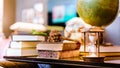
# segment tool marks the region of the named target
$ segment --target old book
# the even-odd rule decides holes
[[[39,42],[35,41],[11,41],[10,44],[10,48],[30,48],[35,47],[36,49],[36,47]]]
[[[66,58],[75,57],[79,56],[79,50],[75,50],[61,51],[56,51],[42,50],[38,50],[38,57],[43,58],[56,59],[62,59]]]
[[[35,35],[12,35],[12,41],[45,41],[46,39],[46,37],[45,36]]]
[[[120,58],[120,46],[100,46],[100,50],[99,54],[100,56],[113,57],[119,56]],[[80,48],[80,54],[83,55],[84,55],[84,47],[82,45]],[[88,49],[86,52],[87,53],[89,53]]]
[[[100,46],[100,52],[120,52],[120,46]]]
[[[106,46],[101,46],[100,49],[100,54],[103,56],[109,56],[107,57],[112,56],[119,56],[120,58],[120,46],[108,46],[104,47]]]
[[[120,52],[120,46],[116,46],[118,45],[114,46],[116,45],[112,46],[100,46],[99,48],[101,53],[102,52]],[[84,46],[81,46],[80,49],[81,52],[84,52]],[[87,48],[88,49],[87,47],[86,52],[88,52]]]
[[[75,42],[70,42],[56,43],[46,43],[48,42],[44,43],[46,42],[37,44],[37,50],[47,50],[58,51],[71,50],[75,50],[80,48],[80,44]]]
[[[38,55],[38,51],[34,48],[8,48],[6,52],[6,56],[37,56]]]

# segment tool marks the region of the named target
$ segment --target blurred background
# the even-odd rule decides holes
[[[42,24],[48,26],[59,26],[65,28],[65,23],[71,19],[75,17],[78,17],[77,11],[76,10],[76,6],[77,0],[0,0],[0,39],[3,44],[0,44],[0,47],[1,49],[8,46],[4,46],[9,43],[6,43],[6,41],[4,42],[3,43],[4,40],[10,41],[9,37],[10,37],[13,31],[11,29],[10,31],[10,26],[15,23],[18,22],[25,22],[37,24]],[[120,17],[119,12],[116,18],[113,22],[112,24],[105,28],[105,33],[104,42],[108,43],[112,43],[114,45],[120,45]],[[2,54],[2,51],[1,52]]]

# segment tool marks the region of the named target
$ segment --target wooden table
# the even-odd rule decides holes
[[[78,67],[87,68],[119,68],[120,66],[120,57],[105,57],[108,59],[105,59],[105,61],[101,63],[99,62],[86,62],[82,60],[82,57],[73,58],[61,59],[48,59],[44,58],[32,57],[28,57],[14,56],[4,56],[5,59],[9,61],[25,62],[32,63],[41,63],[54,65],[65,66],[69,66],[67,68],[69,67],[74,68],[72,67],[76,67],[80,68]]]

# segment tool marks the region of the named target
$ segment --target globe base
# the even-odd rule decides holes
[[[104,28],[102,27],[93,26],[88,30],[91,32],[104,32]]]

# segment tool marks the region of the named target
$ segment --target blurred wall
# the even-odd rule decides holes
[[[56,5],[68,5],[73,4],[75,7],[76,5],[77,0],[48,0],[48,12],[51,12],[52,11],[52,7]]]
[[[47,25],[47,0],[16,0],[16,21],[22,21],[22,11],[26,9],[34,8],[34,5],[38,3],[43,3],[43,7],[45,7],[43,9],[44,13],[43,13],[45,20],[44,20]]]
[[[116,17],[116,18],[112,24],[107,27],[106,26],[105,33],[105,42],[108,43],[112,43],[114,45],[120,45],[120,17]]]
[[[16,0],[16,8],[17,6],[16,11],[16,21],[22,21],[22,11],[25,9],[33,8],[33,7],[36,3],[40,3],[40,2],[44,3],[44,8],[45,6],[44,12],[45,10],[44,15],[46,19],[45,18],[46,25],[48,20],[47,19],[47,14],[45,14],[52,11],[52,7],[55,5],[64,5],[75,4],[77,0]]]

